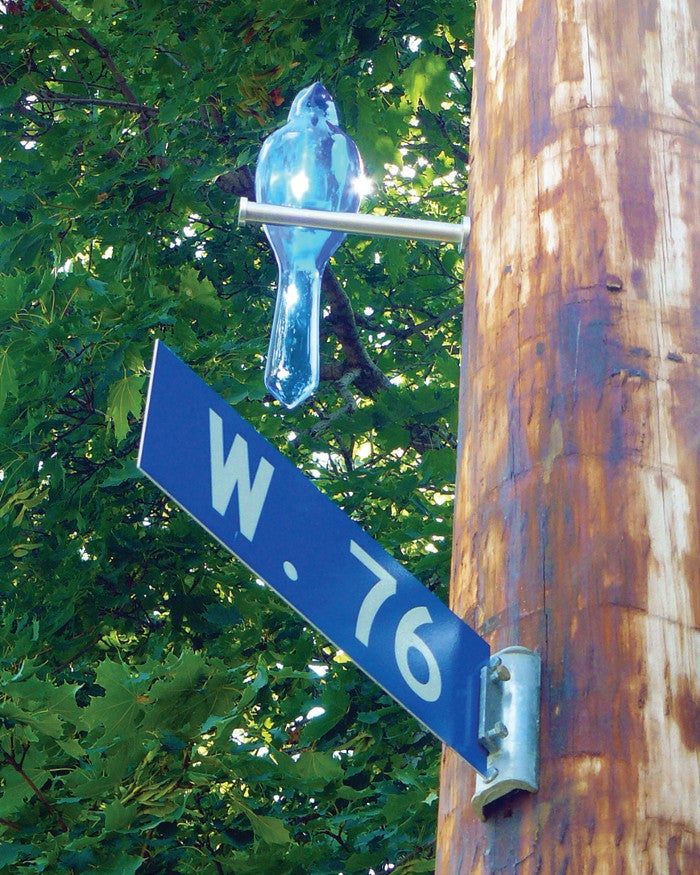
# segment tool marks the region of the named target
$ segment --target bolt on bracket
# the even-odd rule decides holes
[[[522,646],[510,646],[493,655],[481,672],[481,690],[479,720],[479,742],[489,751],[486,775],[477,774],[475,793],[472,799],[472,806],[481,819],[485,820],[484,810],[487,805],[514,790],[537,791],[539,786],[539,733],[540,717],[539,702],[541,671],[541,661],[538,654]]]

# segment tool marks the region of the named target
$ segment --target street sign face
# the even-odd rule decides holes
[[[428,728],[481,772],[486,773],[487,753],[478,741],[480,670],[489,660],[489,645],[383,549],[162,343],[156,344],[137,467],[199,523]]]

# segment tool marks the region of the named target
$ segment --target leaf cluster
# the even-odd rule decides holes
[[[275,264],[259,228],[236,228],[237,198],[251,195],[255,161],[264,137],[283,123],[295,93],[319,78],[335,96],[343,126],[357,142],[376,187],[364,209],[458,221],[465,210],[473,3],[430,0],[343,3],[336,0],[198,0],[190,5],[168,0],[23,0],[0,4],[0,760],[0,871],[154,873],[414,873],[432,871],[439,747],[434,739],[138,474],[135,459],[152,345],[159,337],[418,577],[446,598],[455,455],[462,256],[448,247],[348,238],[325,276],[321,388],[301,409],[286,413],[265,393],[263,370],[276,284]]]

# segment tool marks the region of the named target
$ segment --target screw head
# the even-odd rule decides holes
[[[509,670],[503,663],[500,657],[493,657],[490,662],[491,678],[494,681],[500,680],[501,681],[506,681],[510,679],[511,675]]]
[[[502,721],[496,722],[492,728],[488,730],[487,735],[488,738],[493,740],[505,738],[508,734],[508,729]]]

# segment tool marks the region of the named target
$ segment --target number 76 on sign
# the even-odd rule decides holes
[[[170,497],[338,647],[402,705],[483,774],[487,771],[487,752],[478,740],[480,669],[489,662],[489,645],[368,535],[161,342],[156,344],[138,462],[139,467]]]

